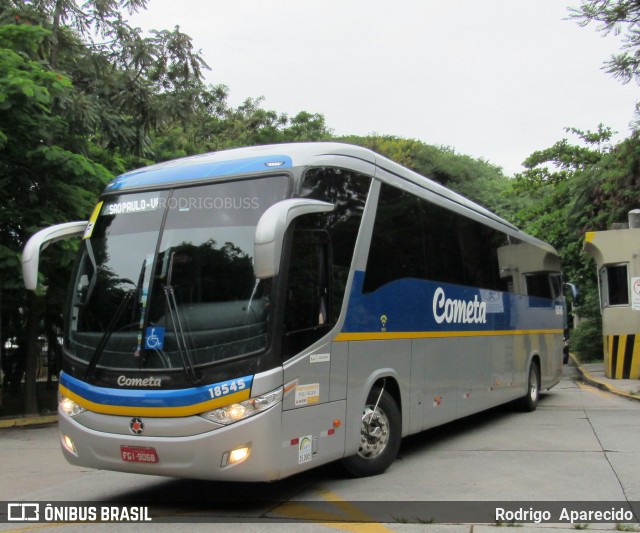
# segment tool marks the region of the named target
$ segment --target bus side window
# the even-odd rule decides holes
[[[552,289],[552,295],[553,299],[557,299],[563,297],[563,279],[561,273],[551,273],[550,278]]]
[[[426,273],[427,250],[424,245],[423,226],[424,213],[417,198],[399,189],[383,184],[381,189],[379,202],[367,264],[363,288],[364,293],[373,292],[384,285],[403,278],[425,279]]]
[[[537,272],[535,273],[528,273],[524,275],[526,285],[527,295],[537,298],[529,301],[530,307],[548,307],[552,305],[551,301],[559,298],[562,294],[562,289],[561,276],[559,273],[545,272]],[[549,301],[542,301],[538,299],[543,299]]]
[[[497,251],[507,240],[506,235],[427,200],[415,196],[386,184],[382,183],[363,287],[363,293],[371,293],[384,285],[400,279],[412,278],[500,291],[513,291],[513,284],[501,274],[498,263]]]

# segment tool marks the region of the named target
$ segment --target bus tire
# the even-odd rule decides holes
[[[375,388],[370,391],[365,405],[361,421],[361,437],[359,450],[355,455],[343,459],[342,462],[347,471],[354,477],[374,476],[382,473],[392,464],[396,457],[400,446],[402,429],[401,414],[396,402],[385,389],[380,396],[381,389]],[[377,410],[373,412],[378,401]]]
[[[534,360],[530,364],[527,383],[527,393],[520,399],[519,404],[520,409],[525,412],[531,412],[536,410],[540,394],[540,371],[538,363]]]

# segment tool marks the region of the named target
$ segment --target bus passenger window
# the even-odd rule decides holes
[[[496,251],[508,241],[506,235],[496,230],[434,203],[382,183],[363,287],[364,294],[373,292],[384,285],[400,279],[409,278],[461,285],[499,291],[513,291],[513,285],[501,274]]]
[[[401,190],[383,184],[381,190],[373,235],[367,263],[363,289],[364,293],[373,292],[384,285],[399,279],[408,278],[424,279],[426,272],[426,257],[427,251],[424,246],[422,218],[423,214],[418,199]]]
[[[538,272],[534,273],[528,273],[524,275],[525,279],[527,295],[534,298],[529,300],[529,307],[547,308],[552,305],[551,300],[558,298],[561,293],[561,287],[557,287],[557,282],[558,274],[547,272]],[[543,302],[541,299],[548,300]]]

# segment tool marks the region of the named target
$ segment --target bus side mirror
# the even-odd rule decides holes
[[[285,233],[292,221],[297,217],[308,214],[332,212],[335,208],[333,204],[317,200],[296,198],[284,200],[273,205],[265,211],[258,222],[255,233],[254,250],[254,271],[257,279],[266,279],[274,277],[279,271],[280,262]]]
[[[40,251],[45,249],[48,245],[54,242],[76,236],[82,235],[85,231],[87,225],[87,221],[76,221],[56,225],[41,230],[34,234],[27,242],[24,248],[22,256],[22,268],[25,287],[29,290],[35,290],[37,286],[39,261]]]
[[[565,295],[570,295],[571,297],[573,307],[577,307],[581,305],[581,296],[579,290],[575,284],[571,283],[564,283]]]

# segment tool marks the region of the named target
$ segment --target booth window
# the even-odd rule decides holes
[[[628,282],[627,263],[623,264],[609,265],[603,267],[600,271],[600,285],[602,306],[610,306],[629,305],[629,293]]]

